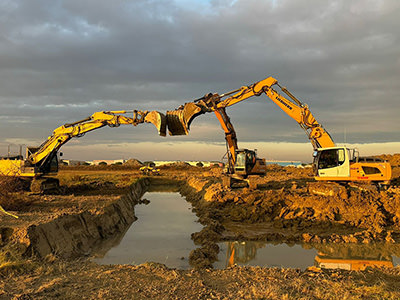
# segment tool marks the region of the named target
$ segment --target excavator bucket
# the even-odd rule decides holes
[[[148,123],[151,123],[156,126],[157,129],[160,136],[166,136],[167,120],[166,116],[164,114],[157,111],[150,111],[145,117],[144,121]]]
[[[201,114],[203,114],[207,111],[206,107],[200,104],[196,104],[192,102],[184,104],[186,105],[177,109],[173,111],[167,111],[167,115],[166,115],[168,127],[169,134],[172,136],[177,135],[187,135],[190,129],[190,125],[194,118]]]

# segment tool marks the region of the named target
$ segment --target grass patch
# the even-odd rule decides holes
[[[30,273],[38,266],[30,260],[25,260],[19,255],[10,250],[6,250],[1,252],[0,253],[0,279],[1,277],[5,278],[15,274],[19,274]]]

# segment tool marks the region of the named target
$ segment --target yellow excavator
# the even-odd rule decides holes
[[[51,136],[38,147],[27,147],[25,160],[22,155],[0,157],[0,176],[13,176],[30,182],[30,190],[34,192],[41,192],[58,188],[59,184],[58,179],[53,177],[58,173],[58,156],[59,149],[73,137],[82,137],[86,133],[106,126],[115,127],[122,125],[131,125],[136,126],[142,123],[153,123],[161,136],[167,129],[159,127],[166,124],[164,115],[156,111],[143,111],[134,110],[130,111],[108,111],[96,112],[91,116],[79,121],[63,125],[54,130]],[[124,115],[128,113],[133,113],[132,118]]]
[[[357,150],[341,146],[336,146],[328,132],[319,124],[312,114],[307,105],[303,103],[285,88],[280,85],[276,79],[272,77],[268,78],[247,86],[222,94],[208,94],[200,98],[188,103],[173,111],[167,112],[166,118],[170,135],[174,135],[187,134],[193,119],[199,115],[208,112],[217,112],[228,107],[252,97],[264,94],[272,101],[280,107],[286,114],[295,120],[306,133],[314,149],[314,159],[313,164],[315,172],[315,179],[323,181],[362,181],[373,182],[381,184],[389,184],[391,177],[391,167],[388,162],[377,158],[369,157],[360,157]],[[290,99],[285,98],[274,89],[275,86],[279,87]]]
[[[224,131],[227,148],[227,152],[228,163],[223,178],[223,187],[231,187],[237,182],[241,183],[245,180],[250,188],[255,188],[257,183],[253,180],[255,176],[261,175],[262,176],[266,174],[266,166],[265,159],[259,158],[257,156],[256,150],[244,149],[239,149],[237,143],[237,138],[236,133],[228,115],[224,107],[219,108],[215,108],[214,112],[221,125],[221,126]]]
[[[214,112],[221,126],[224,131],[227,149],[227,164],[222,178],[224,187],[232,187],[238,184],[242,187],[244,182],[251,188],[255,188],[256,182],[254,178],[260,175],[262,176],[266,174],[266,166],[265,159],[258,158],[256,150],[244,149],[240,149],[238,146],[236,132],[224,107],[211,106],[204,103],[193,103],[188,103],[174,111],[167,111],[166,118],[168,131],[170,135],[184,135],[188,134],[191,121],[197,116],[206,112]]]

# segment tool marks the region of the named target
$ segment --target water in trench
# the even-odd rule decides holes
[[[363,244],[306,244],[302,245],[298,244],[293,245],[281,244],[276,245],[258,241],[236,241],[219,243],[220,251],[218,257],[218,261],[214,263],[214,268],[225,268],[235,264],[244,266],[249,265],[253,266],[295,268],[305,269],[311,266],[316,266],[328,269],[363,270],[367,267],[392,267],[400,265],[400,245],[387,243]]]
[[[149,192],[142,197],[150,201],[147,205],[142,204],[135,206],[135,214],[138,219],[130,227],[118,245],[112,248],[101,258],[96,258],[95,261],[101,264],[140,264],[146,262],[155,262],[162,263],[172,268],[176,268],[185,269],[189,268],[188,257],[191,251],[196,248],[191,238],[191,233],[201,231],[202,225],[196,222],[197,218],[191,211],[191,206],[179,193]]]
[[[151,202],[147,205],[137,205],[134,210],[138,220],[133,223],[119,243],[108,251],[103,257],[93,259],[99,264],[139,264],[152,261],[164,264],[172,268],[186,269],[190,268],[188,257],[191,251],[197,247],[191,239],[191,234],[202,230],[202,225],[196,222],[197,218],[191,211],[191,205],[178,193],[150,192],[143,196]],[[383,243],[379,244],[322,244],[304,245],[270,244],[258,241],[232,241],[218,243],[220,250],[217,261],[213,264],[214,268],[226,268],[233,264],[272,267],[298,268],[303,269],[315,265],[326,268],[357,269],[362,269],[368,266],[384,266],[388,267],[400,265],[400,245]]]

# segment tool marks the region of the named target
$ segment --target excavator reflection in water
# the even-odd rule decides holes
[[[369,245],[345,245],[335,244],[331,246],[327,245],[318,245],[318,253],[315,259],[315,266],[326,269],[338,269],[362,271],[368,267],[375,268],[385,267],[390,268],[394,267],[392,255],[395,253],[399,255],[395,244],[391,250],[389,246],[383,244]]]
[[[376,245],[342,244],[324,245],[313,245],[318,252],[314,260],[314,265],[321,268],[328,269],[359,270],[364,270],[368,267],[377,268],[383,267],[390,268],[394,267],[392,255],[399,256],[400,252],[396,245]],[[273,246],[262,242],[248,241],[235,241],[227,243],[226,262],[224,267],[229,267],[236,264],[245,265],[250,263],[256,259],[257,254],[257,250],[261,250],[269,246]],[[263,260],[259,252],[258,258],[259,262]],[[301,261],[305,259],[299,255],[298,260]],[[292,248],[294,252],[297,249]],[[295,252],[292,256],[296,256]]]
[[[229,242],[227,244],[226,267],[229,267],[239,263],[240,264],[245,264],[250,261],[255,259],[257,253],[257,249],[265,247],[265,243],[259,243],[251,241],[235,241]]]

